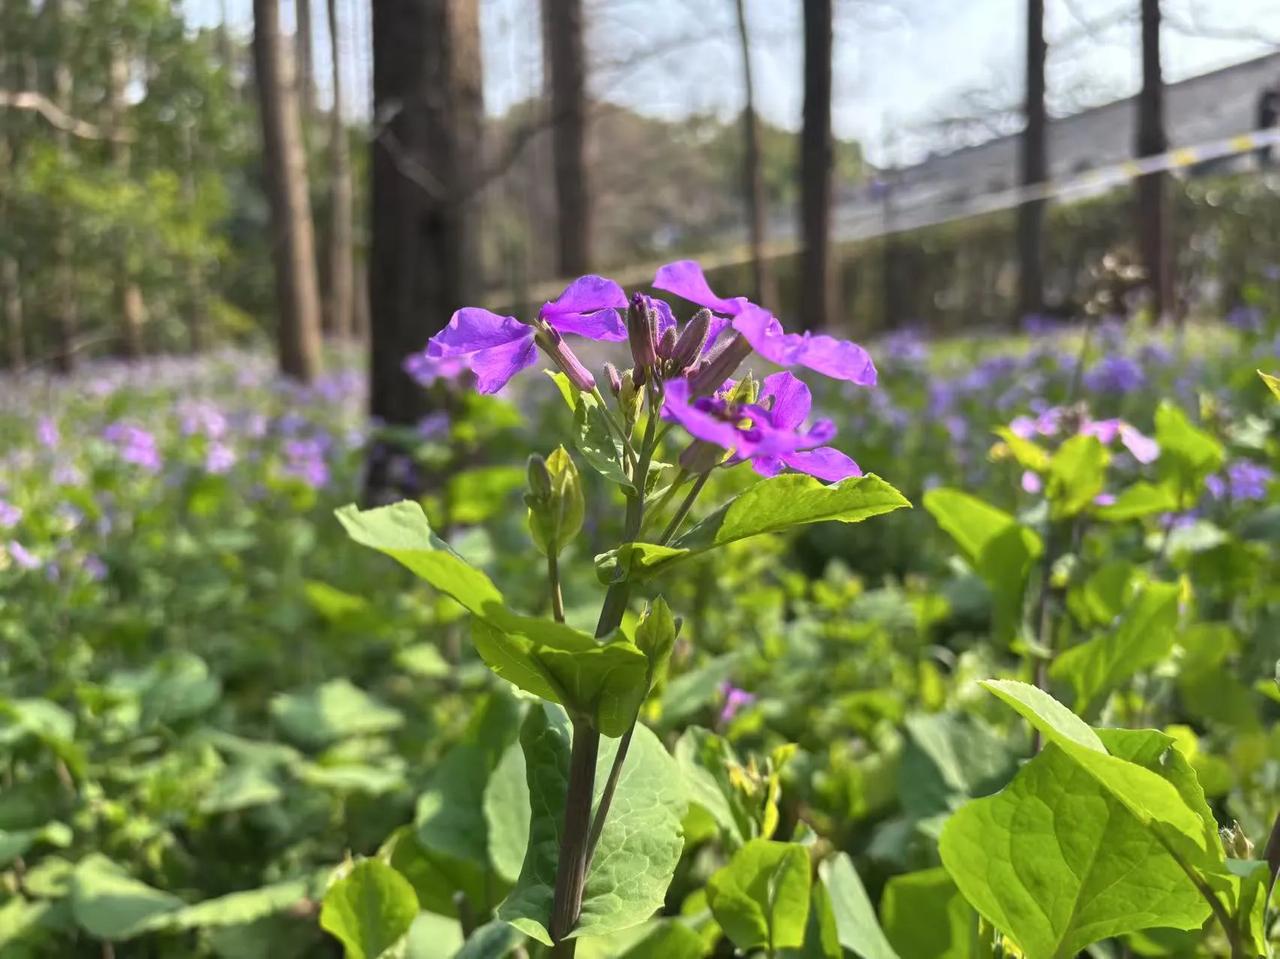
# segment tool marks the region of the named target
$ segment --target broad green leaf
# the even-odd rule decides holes
[[[175,652],[160,658],[144,671],[145,684],[139,693],[143,723],[170,723],[198,715],[213,706],[219,699],[222,687],[220,680],[211,674],[207,663],[200,657],[188,652]]]
[[[923,504],[946,533],[951,536],[974,571],[983,579],[992,595],[994,624],[997,637],[1006,642],[1014,636],[1021,614],[1024,595],[1032,565],[1043,549],[1039,536],[1032,530],[1019,524],[1013,516],[975,497],[954,489],[938,488],[925,493]]]
[[[1013,939],[1029,959],[1070,959],[1087,945],[1105,938],[1152,927],[1196,928],[1207,918],[1209,907],[1185,872],[1154,832],[1056,742],[1050,742],[999,794],[967,803],[944,825],[939,847],[943,863],[968,901],[989,921]]]
[[[96,939],[111,941],[122,941],[163,925],[170,915],[186,905],[178,897],[154,888],[131,877],[121,867],[100,854],[92,854],[77,865],[71,879],[70,894],[72,913],[78,925]]]
[[[723,832],[732,848],[755,836],[754,824],[748,811],[743,808],[743,794],[733,788],[731,770],[740,764],[731,746],[723,738],[704,728],[693,726],[684,731],[675,745],[674,756],[686,786],[689,801],[705,809]]]
[[[902,959],[977,959],[972,949],[976,917],[945,869],[940,867],[891,877],[885,887],[881,901],[880,918],[885,935]]]
[[[70,829],[66,824],[54,821],[39,827],[20,830],[0,830],[0,867],[6,866],[16,858],[23,855],[36,844],[42,843],[65,849],[70,844],[73,837]]]
[[[279,803],[284,796],[284,790],[271,767],[256,763],[237,762],[225,769],[207,792],[200,798],[199,811],[209,814],[234,812],[253,807]]]
[[[731,941],[741,950],[795,948],[803,945],[809,909],[811,877],[808,851],[801,845],[754,838],[737,850],[727,865],[712,875],[706,887],[707,901],[715,918]]]
[[[0,906],[0,948],[6,956],[12,954],[22,959],[35,959],[43,953],[36,952],[38,940],[48,935],[48,931],[43,929],[52,912],[59,905],[46,901],[30,901],[15,895]]]
[[[347,875],[336,881],[325,894],[320,916],[320,926],[344,944],[346,959],[377,959],[408,932],[419,911],[418,901],[412,885],[392,867],[376,858],[357,862]]]
[[[281,882],[255,889],[221,896],[179,909],[167,917],[163,927],[170,929],[194,929],[238,925],[252,922],[306,903],[310,887],[309,881],[300,879]]]
[[[707,953],[701,936],[687,924],[678,920],[663,920],[654,924],[653,930],[645,935],[640,941],[622,953],[620,959],[700,959]]]
[[[580,920],[570,937],[606,935],[644,922],[661,906],[684,844],[680,825],[685,809],[684,789],[674,763],[656,736],[642,725],[637,725],[612,805],[587,876]],[[530,711],[521,734],[532,810],[527,853],[516,886],[498,909],[498,916],[540,942],[551,944],[548,932],[568,776],[572,729],[563,711],[548,707]],[[614,739],[602,739],[598,756],[593,807],[598,803],[619,743]]]
[[[463,470],[450,477],[446,484],[444,495],[448,520],[451,524],[472,525],[482,523],[511,507],[516,497],[512,495],[524,485],[525,473],[520,467],[499,465]]]
[[[1101,566],[1068,592],[1067,603],[1072,614],[1085,626],[1108,626],[1114,623],[1128,605],[1132,592],[1131,588],[1137,572],[1131,563],[1121,560],[1114,560]]]
[[[644,543],[629,544],[597,558],[597,571],[606,582],[616,578],[644,579],[664,571],[680,560],[747,538],[820,522],[855,523],[911,505],[896,489],[875,475],[851,478],[828,486],[805,474],[783,474],[754,484],[678,537],[667,547]]]
[[[1183,794],[1185,789],[1140,764],[1110,754],[1099,734],[1046,693],[1026,684],[1012,681],[985,681],[982,685],[1017,710],[1051,742],[1055,744],[1111,797],[1117,800],[1144,826],[1149,827],[1160,842],[1174,851],[1186,866],[1213,872],[1221,870],[1224,856],[1216,835],[1206,831],[1200,809],[1189,805]]]
[[[453,955],[452,959],[499,959],[508,955],[524,942],[524,936],[515,928],[499,920],[493,920],[477,928],[467,939],[462,948]]]
[[[1159,662],[1170,653],[1176,639],[1179,587],[1175,584],[1152,582],[1141,587],[1131,601],[1120,622],[1112,631],[1066,650],[1053,663],[1050,673],[1053,678],[1072,683],[1076,697],[1076,710],[1086,712],[1099,695],[1110,691],[1138,672]]]
[[[1259,369],[1258,374],[1271,391],[1276,398],[1280,401],[1280,378],[1263,372]]]
[[[804,942],[799,948],[781,952],[787,959],[843,959],[845,953],[840,941],[830,893],[821,878],[812,883],[809,914],[807,919]]]
[[[1110,522],[1120,522],[1178,510],[1178,501],[1175,493],[1166,486],[1153,484],[1139,480],[1121,492],[1112,503],[1095,508],[1093,512],[1099,519]]]
[[[1050,456],[1046,450],[1031,440],[1020,436],[1007,427],[999,427],[994,432],[1002,439],[1004,448],[1023,469],[1043,474],[1049,468]],[[993,450],[993,458],[997,457],[997,451]]]
[[[1104,445],[1094,436],[1081,434],[1067,439],[1051,458],[1044,491],[1050,504],[1050,511],[1052,519],[1065,519],[1076,515],[1089,506],[1104,488],[1106,469],[1111,456]]]
[[[918,713],[908,717],[904,724],[909,740],[898,766],[899,789],[904,811],[910,817],[920,819],[949,812],[964,799],[988,794],[1003,786],[1012,775],[1015,757],[1008,742],[980,718],[966,714],[940,713]]]
[[[1160,477],[1178,496],[1181,504],[1188,506],[1199,498],[1204,479],[1221,467],[1224,457],[1223,446],[1208,433],[1191,424],[1184,412],[1170,401],[1163,401],[1155,413],[1156,439],[1160,452],[1156,465]]]
[[[428,849],[487,868],[490,861],[489,837],[484,802],[487,786],[507,747],[516,742],[521,718],[520,708],[512,696],[494,693],[486,698],[472,719],[466,735],[446,753],[433,770],[430,784],[418,799],[415,818],[418,840]]]
[[[410,675],[426,678],[439,678],[449,675],[453,669],[434,643],[425,642],[414,644],[398,651],[395,657],[396,665]]]
[[[464,897],[475,915],[487,913],[505,893],[509,886],[495,878],[490,868],[428,849],[422,845],[413,826],[403,826],[394,831],[379,850],[379,857],[409,881],[413,888],[420,907],[440,915],[454,918],[458,916],[458,895]]]
[[[648,692],[649,660],[636,646],[621,639],[585,650],[564,651],[549,647],[536,648],[533,654],[564,692],[563,704],[573,712],[588,717],[603,736],[620,737],[633,723]]]
[[[1232,917],[1248,955],[1264,956],[1268,954],[1267,907],[1272,878],[1270,869],[1265,861],[1228,859],[1225,873],[1208,877],[1210,883]]]
[[[465,943],[461,924],[455,919],[424,910],[415,918],[405,938],[403,959],[455,959]],[[400,959],[396,950],[388,955]]]
[[[483,810],[487,828],[489,847],[489,858],[499,876],[513,885],[518,879],[528,845],[530,824],[530,802],[523,751],[517,741],[509,746],[489,778],[483,797]]]
[[[727,653],[708,660],[696,668],[669,679],[661,695],[660,725],[665,729],[675,727],[703,709],[715,699],[723,682],[727,681],[740,660],[736,653]]]
[[[871,902],[849,856],[842,852],[820,864],[820,875],[829,892],[839,940],[842,946],[864,959],[899,959],[898,955],[884,935]]]
[[[382,703],[344,678],[338,678],[306,691],[278,695],[271,702],[271,714],[288,738],[302,745],[319,748],[345,738],[386,732],[399,728],[403,723],[403,716],[399,711]]]

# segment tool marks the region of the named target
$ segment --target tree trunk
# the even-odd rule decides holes
[[[775,298],[765,254],[767,212],[762,167],[760,135],[755,103],[755,91],[748,24],[744,0],[735,0],[735,7],[742,64],[745,105],[743,113],[744,159],[744,196],[746,204],[752,264],[752,282],[753,294],[757,301],[766,304],[774,304]]]
[[[320,313],[312,228],[302,136],[296,92],[291,83],[288,49],[283,42],[279,27],[278,0],[254,0],[254,31],[253,48],[263,134],[265,172],[271,212],[277,298],[279,363],[283,374],[309,383],[320,369]]]
[[[21,271],[16,257],[6,249],[0,256],[0,306],[3,310],[3,318],[6,367],[20,373],[26,364],[25,331],[21,283]],[[14,132],[14,111],[0,112],[0,184],[5,187],[0,193],[0,222],[6,221],[9,215],[10,189],[17,166],[17,138]],[[21,69],[17,56],[0,59],[0,77],[14,89],[22,89]]]
[[[208,313],[207,292],[204,265],[196,254],[186,258],[188,313],[186,319],[189,350],[194,354],[198,354],[205,348],[207,337]],[[182,188],[184,202],[189,209],[194,209],[197,201],[196,168],[197,148],[196,150],[194,124],[188,123],[183,128],[183,165]]]
[[[304,126],[315,114],[316,98],[313,19],[310,0],[295,0],[296,26],[295,38],[297,71],[296,76],[297,93]]]
[[[1157,319],[1164,319],[1176,311],[1172,262],[1166,173],[1157,173],[1139,177],[1136,187],[1139,247],[1147,276],[1153,311]],[[1168,149],[1164,118],[1164,91],[1160,47],[1160,31],[1161,13],[1159,0],[1141,0],[1142,88],[1138,98],[1138,114],[1136,151],[1139,157],[1160,154]]]
[[[331,223],[329,241],[329,293],[326,325],[329,333],[339,338],[350,338],[353,327],[353,192],[350,165],[349,147],[344,119],[344,100],[339,39],[339,23],[336,6],[338,0],[327,0],[328,19],[331,49],[333,101],[329,140],[330,159]]]
[[[476,0],[381,0],[373,5],[373,63],[374,115],[385,118],[385,130],[373,140],[371,163],[372,246],[369,266],[370,412],[383,423],[413,426],[431,407],[430,398],[401,368],[406,355],[422,350],[427,339],[446,324],[454,310],[473,302],[478,292],[478,198],[469,184],[480,164],[483,103],[478,8]],[[384,443],[371,449],[365,499],[376,502],[416,492],[392,467],[396,447]]]
[[[804,0],[804,93],[800,156],[801,186],[800,232],[802,244],[799,306],[800,322],[805,330],[821,329],[828,324],[833,314],[834,280],[831,262],[830,234],[833,152],[831,125],[832,57],[833,34],[832,0]]]
[[[552,121],[559,274],[567,276],[587,273],[591,254],[591,201],[586,162],[586,118],[585,57],[582,0],[544,0],[544,41],[547,45]]]
[[[115,272],[115,301],[120,314],[120,338],[118,349],[120,355],[128,359],[136,359],[143,354],[143,330],[146,318],[145,301],[140,287],[132,274],[130,251],[133,245],[126,233],[116,253]],[[107,92],[107,128],[112,137],[110,145],[111,161],[116,172],[122,179],[128,176],[130,165],[130,151],[126,136],[127,119],[126,90],[129,79],[129,51],[118,43],[113,46]]]
[[[1044,0],[1027,0],[1027,24],[1025,73],[1025,127],[1020,142],[1021,182],[1023,186],[1034,186],[1048,179],[1046,88],[1045,69],[1047,50],[1044,32]],[[1034,200],[1021,204],[1018,211],[1018,256],[1019,266],[1018,319],[1040,312],[1044,305],[1043,225],[1046,205],[1044,200]]]
[[[50,320],[52,335],[51,365],[56,372],[64,374],[71,372],[75,362],[75,343],[78,321],[70,226],[64,213],[55,210],[53,250],[53,297]],[[68,46],[64,41],[68,14],[63,0],[46,0],[45,11],[51,40],[47,48],[52,59],[50,84],[54,103],[69,116],[73,111],[73,83]],[[59,153],[65,156],[70,149],[69,133],[59,128],[52,134]]]

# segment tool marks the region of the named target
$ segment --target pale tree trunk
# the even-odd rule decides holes
[[[344,119],[344,98],[342,78],[337,0],[327,0],[328,19],[331,49],[333,101],[329,139],[331,188],[331,224],[329,240],[329,292],[327,315],[327,331],[339,338],[350,338],[353,328],[353,193],[348,139]]]
[[[315,251],[298,102],[291,80],[288,47],[284,44],[279,27],[279,0],[254,0],[254,58],[263,133],[263,153],[271,213],[277,299],[279,365],[284,374],[307,383],[315,377],[320,367],[320,310],[315,261]]]
[[[428,338],[445,326],[454,310],[474,302],[479,290],[477,198],[474,180],[480,165],[483,100],[478,7],[476,0],[379,0],[373,6],[373,54],[374,115],[388,118],[372,145],[371,180],[372,247],[369,264],[370,328],[370,413],[387,424],[413,425],[433,407],[429,397],[401,368],[406,355],[423,349]],[[371,449],[366,480],[366,500],[380,501],[417,492],[392,466],[398,448],[388,441]]]
[[[1044,0],[1027,0],[1027,28],[1025,66],[1025,127],[1020,143],[1021,180],[1022,186],[1032,186],[1043,183],[1048,176],[1046,91],[1045,67],[1047,52],[1044,30]],[[1020,205],[1018,212],[1018,244],[1019,278],[1018,309],[1019,319],[1041,311],[1044,305],[1044,273],[1043,250],[1045,200],[1033,200]]]
[[[1145,269],[1154,315],[1163,320],[1176,312],[1166,173],[1157,173],[1138,178],[1136,187],[1139,245]],[[1164,118],[1164,90],[1160,46],[1161,13],[1159,0],[1141,0],[1142,88],[1139,95],[1136,151],[1139,157],[1160,154],[1168,149]]]
[[[119,351],[125,358],[136,359],[143,354],[143,330],[146,319],[145,303],[140,286],[132,275],[130,251],[133,245],[129,237],[125,236],[121,248],[117,251],[115,267],[116,305],[120,313],[120,334]],[[129,51],[116,45],[110,62],[107,103],[108,117],[106,126],[111,136],[111,160],[116,171],[122,178],[128,175],[130,164],[130,151],[127,139],[126,105],[125,98],[129,77]]]
[[[75,342],[78,320],[72,261],[72,239],[65,213],[55,211],[53,283],[51,310],[52,351],[51,362],[56,373],[69,373],[75,364]],[[68,115],[72,113],[73,82],[64,32],[68,12],[64,0],[46,0],[45,13],[54,40],[48,47],[52,52],[51,77],[52,97],[56,105]],[[64,156],[70,149],[69,134],[59,128],[52,135],[59,151]]]
[[[565,276],[587,273],[589,267],[592,243],[591,198],[586,160],[586,65],[582,0],[544,0],[544,41],[548,53],[554,169],[557,205],[558,271]]]
[[[187,326],[189,349],[194,354],[200,353],[206,345],[208,317],[207,288],[203,265],[198,256],[187,257],[186,263],[188,304]],[[184,127],[183,149],[184,157],[182,185],[184,201],[189,209],[193,209],[198,199],[195,175],[197,148],[193,123]]]
[[[314,58],[314,36],[311,4],[310,0],[295,0],[296,24],[295,42],[297,71],[296,76],[298,98],[304,127],[315,114],[316,94]]]
[[[761,303],[772,304],[775,299],[764,248],[766,243],[767,206],[762,169],[762,155],[758,117],[755,107],[755,91],[749,30],[744,0],[735,0],[735,6],[742,63],[745,104],[743,113],[744,161],[744,195],[746,203],[752,264],[752,284],[754,297]]]
[[[833,319],[834,284],[830,240],[833,152],[831,119],[833,21],[832,0],[804,0],[804,93],[800,156],[801,186],[800,233],[802,241],[799,310],[801,324],[805,330],[821,329]]]
[[[11,250],[0,253],[0,296],[5,336],[5,362],[9,369],[20,372],[26,365],[25,334],[20,265]],[[0,138],[0,223],[8,219],[11,188],[17,165],[17,138],[14,132],[15,115],[13,111],[0,112],[0,125],[3,129]],[[15,89],[22,89],[21,69],[16,56],[0,59],[0,76]]]

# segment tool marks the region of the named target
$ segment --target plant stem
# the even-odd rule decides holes
[[[589,862],[593,855],[600,838],[611,803],[619,781],[635,728],[634,720],[620,741],[596,812],[591,825],[587,855]]]
[[[564,827],[561,834],[550,929],[551,938],[556,944],[553,956],[571,958],[576,950],[576,941],[563,938],[573,929],[579,915],[588,866],[588,841],[595,771],[599,747],[599,733],[583,720],[574,718],[568,787],[566,795]]]
[[[565,614],[558,567],[558,558],[553,551],[546,556],[549,588],[553,617],[559,623],[565,623]]]
[[[706,483],[710,474],[706,473],[700,475],[678,508],[658,541],[661,546],[667,544],[677,531],[690,510],[694,502]]]
[[[1268,865],[1270,875],[1269,894],[1266,901],[1270,902],[1270,892],[1273,892],[1280,872],[1280,813],[1278,813],[1264,850],[1263,858]]]
[[[1036,619],[1037,641],[1040,648],[1035,651],[1034,684],[1038,689],[1047,691],[1050,660],[1048,652],[1052,646],[1052,623],[1051,584],[1053,567],[1057,560],[1057,542],[1059,534],[1058,524],[1049,519],[1045,537],[1044,552],[1042,556],[1040,587],[1037,599]],[[1041,736],[1038,729],[1032,728],[1032,755],[1038,754],[1041,748]]]

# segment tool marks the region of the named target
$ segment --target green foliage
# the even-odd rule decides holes
[[[365,860],[354,865],[347,874],[336,881],[325,894],[320,919],[321,926],[343,944],[347,959],[376,959],[384,954],[408,932],[418,912],[418,902],[412,885],[394,869],[379,860]]]
[[[804,942],[810,895],[810,867],[808,853],[803,846],[754,838],[742,846],[727,864],[710,878],[707,885],[707,901],[715,918],[732,942],[740,949],[764,948],[771,952],[778,949],[800,947]]]

